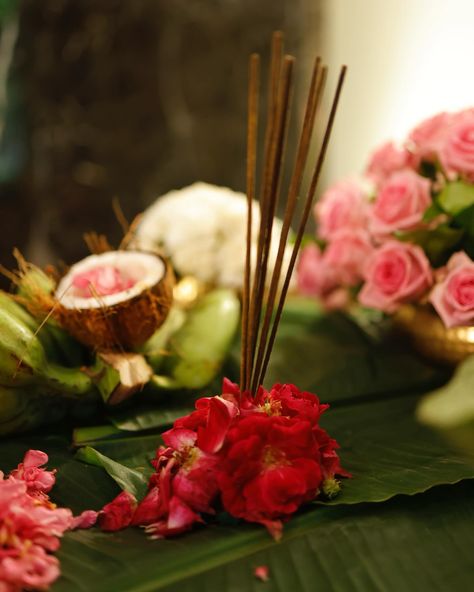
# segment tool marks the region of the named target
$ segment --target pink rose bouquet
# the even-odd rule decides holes
[[[363,176],[359,181],[338,182],[323,194],[314,210],[317,227],[316,241],[306,246],[301,255],[298,267],[298,286],[301,293],[319,298],[328,309],[348,307],[353,302],[391,314],[405,303],[417,303],[432,306],[447,327],[474,324],[474,108],[454,113],[440,113],[422,122],[412,130],[401,144],[386,142],[372,154]]]

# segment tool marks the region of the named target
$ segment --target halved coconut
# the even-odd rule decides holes
[[[169,311],[172,301],[172,291],[174,280],[172,269],[163,258],[155,254],[137,251],[112,251],[90,256],[72,266],[59,283],[54,296],[56,301],[54,315],[62,326],[80,342],[94,349],[104,351],[129,349],[144,343],[164,321]]]

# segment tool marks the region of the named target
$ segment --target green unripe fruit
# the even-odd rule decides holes
[[[173,334],[168,344],[169,355],[165,357],[159,373],[167,378],[162,384],[173,385],[177,388],[184,388],[197,389],[206,386],[215,376],[222,364],[238,328],[240,316],[240,303],[235,293],[230,290],[220,289],[206,294],[188,314],[186,321],[178,331]]]

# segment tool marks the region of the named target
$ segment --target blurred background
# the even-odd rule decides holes
[[[467,69],[474,51],[474,2],[468,0],[307,0],[29,0],[0,0],[0,263],[13,267],[12,248],[17,245],[29,260],[42,265],[60,260],[70,263],[88,254],[81,235],[90,229],[107,235],[114,245],[122,234],[112,210],[112,199],[117,197],[129,221],[163,192],[201,180],[243,191],[245,184],[245,158],[247,58],[252,51],[259,51],[267,65],[271,32],[278,28],[285,32],[287,49],[298,57],[296,97],[296,114],[301,111],[314,54],[321,52],[332,69],[329,84],[334,85],[337,66],[347,62],[349,71],[320,190],[335,180],[361,172],[371,150],[387,139],[400,138],[419,120],[441,110],[469,106],[474,99],[474,79]],[[289,142],[296,142],[299,115],[293,117]]]

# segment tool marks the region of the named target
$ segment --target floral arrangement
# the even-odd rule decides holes
[[[306,246],[299,261],[298,284],[301,293],[321,298],[328,308],[343,308],[355,300],[362,305],[391,314],[405,303],[430,304],[447,327],[474,324],[474,108],[454,113],[441,113],[423,122],[412,130],[401,147],[389,141],[375,151],[369,162],[363,179],[338,182],[324,193],[314,209],[317,226],[316,242]]]
[[[245,251],[242,247],[245,243],[247,216],[247,202],[246,195],[224,187],[220,187],[201,182],[197,182],[180,190],[174,190],[158,198],[144,213],[136,232],[136,244],[142,249],[161,249],[171,261],[176,272],[182,276],[190,275],[207,284],[241,290],[245,263]],[[282,221],[275,217],[273,224],[273,233],[274,239],[269,257],[269,271],[274,268],[282,226]],[[256,258],[260,213],[258,202],[253,201],[252,244],[252,260]],[[285,252],[284,269],[288,267],[291,250],[288,246]]]
[[[235,518],[264,525],[276,540],[281,537],[282,523],[293,515],[302,504],[312,501],[319,495],[334,497],[340,488],[337,476],[350,476],[341,468],[337,452],[338,445],[319,424],[320,415],[330,406],[319,403],[319,398],[308,392],[301,392],[293,385],[275,385],[268,391],[261,386],[255,398],[248,391],[241,393],[237,385],[224,378],[222,395],[197,399],[194,412],[177,420],[171,429],[161,435],[165,445],[159,447],[152,463],[155,470],[149,481],[148,494],[139,502],[132,493],[124,491],[99,513],[99,524],[103,530],[114,531],[129,526],[143,526],[153,538],[167,537],[187,531],[196,523],[204,522],[203,516],[212,516],[222,509]]]
[[[0,591],[5,592],[19,592],[24,589],[45,589],[59,577],[60,573],[58,559],[51,554],[59,549],[61,538],[66,531],[78,528],[88,528],[96,522],[97,512],[87,510],[75,518],[69,509],[56,507],[50,500],[48,495],[55,483],[55,472],[41,468],[48,462],[48,455],[38,450],[28,450],[21,464],[6,477],[0,471]]]

